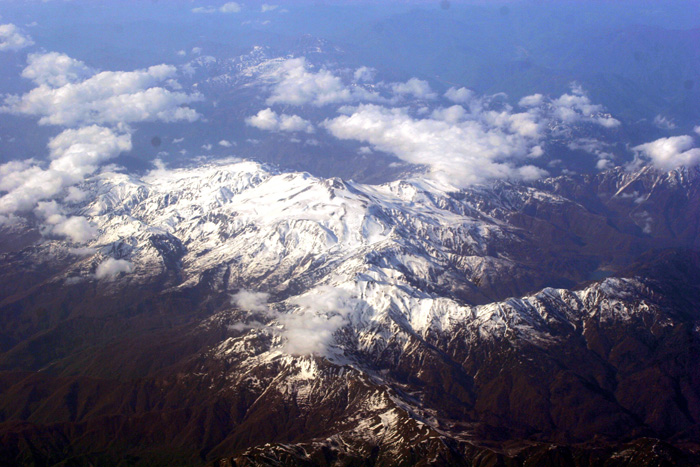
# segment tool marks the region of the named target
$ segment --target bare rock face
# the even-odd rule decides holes
[[[40,235],[36,220],[27,219],[3,231],[0,281],[0,465],[461,465],[484,466],[511,465],[697,465],[700,461],[700,259],[697,242],[699,171],[613,171],[585,178],[555,178],[529,186],[508,184],[457,191],[432,182],[404,181],[374,186],[283,172],[250,162],[231,161],[140,178],[102,173],[84,183],[92,201],[63,207],[71,214],[87,217],[100,231],[86,246]]]

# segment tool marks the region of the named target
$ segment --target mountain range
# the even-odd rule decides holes
[[[190,168],[158,168],[140,176],[104,170],[80,184],[86,200],[43,206],[88,218],[98,235],[81,246],[51,236],[43,223],[30,217],[2,231],[0,337],[2,465],[260,465],[695,465],[699,461],[700,359],[698,222],[700,169],[615,168],[593,175],[568,175],[527,183],[506,181],[463,189],[420,178],[373,185],[280,170],[257,162],[231,159],[202,162]]]

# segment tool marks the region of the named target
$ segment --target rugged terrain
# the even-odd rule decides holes
[[[52,206],[66,215],[82,215],[97,227],[96,237],[81,246],[56,237],[30,216],[3,230],[0,263],[0,447],[3,465],[414,465],[696,465],[700,460],[700,314],[700,257],[698,250],[700,170],[680,169],[666,173],[644,167],[632,172],[619,167],[599,174],[551,178],[532,184],[503,183],[461,190],[429,181],[407,180],[374,186],[284,171],[250,161],[230,160],[181,169],[160,169],[140,177],[104,171],[80,185],[88,201]]]

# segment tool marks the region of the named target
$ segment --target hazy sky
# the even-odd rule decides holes
[[[700,27],[700,2],[555,2],[533,1],[493,2],[201,2],[97,2],[96,1],[0,2],[0,91],[3,95],[0,110],[0,216],[32,211],[58,230],[79,239],[91,233],[88,225],[62,216],[60,206],[46,202],[80,200],[79,185],[106,165],[117,162],[129,169],[150,167],[155,160],[181,164],[201,155],[214,157],[234,154],[328,175],[357,176],[370,159],[385,180],[422,166],[426,176],[458,188],[503,179],[531,181],[553,174],[603,170],[617,165],[649,163],[663,169],[700,163],[697,141],[700,122]]]

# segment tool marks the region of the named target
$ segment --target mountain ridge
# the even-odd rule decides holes
[[[565,176],[528,185],[505,183],[459,191],[430,181],[401,181],[375,186],[282,171],[254,162],[235,160],[171,170],[160,168],[142,178],[104,171],[80,185],[92,201],[62,204],[64,216],[83,215],[97,227],[97,236],[82,247],[48,236],[30,248],[3,253],[2,283],[8,284],[0,301],[3,350],[0,360],[7,399],[0,411],[0,430],[7,459],[20,459],[24,441],[52,429],[57,445],[34,448],[33,460],[48,463],[55,453],[114,466],[115,452],[130,453],[132,465],[167,465],[174,457],[195,465],[244,465],[256,463],[414,465],[517,463],[578,461],[581,465],[637,461],[653,466],[667,458],[680,465],[692,465],[699,448],[693,441],[700,418],[700,385],[698,317],[691,297],[676,299],[674,289],[699,290],[700,270],[691,232],[655,219],[670,205],[693,209],[699,171],[683,169],[668,173],[643,169],[633,174],[617,169],[581,180]],[[545,262],[544,249],[576,259],[573,274]],[[546,271],[569,277],[570,287],[546,287]],[[648,214],[650,229],[633,215],[641,205]],[[490,281],[499,281],[501,299],[491,300]],[[17,279],[35,264],[34,282]],[[35,229],[30,216],[14,229]],[[595,270],[608,277],[589,278]],[[509,277],[512,289],[501,288]]]

